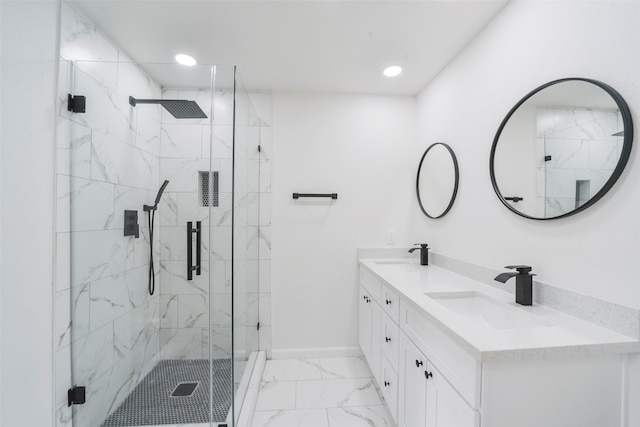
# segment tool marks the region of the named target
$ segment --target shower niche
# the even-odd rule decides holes
[[[258,292],[258,269],[247,267],[259,263],[258,247],[250,241],[258,225],[259,162],[255,155],[259,133],[246,128],[258,125],[247,91],[242,88],[235,66],[199,65],[188,72],[195,78],[189,88],[172,87],[162,80],[167,71],[179,71],[176,64],[134,64],[124,52],[97,33],[79,37],[61,37],[57,163],[57,242],[58,264],[56,315],[57,426],[92,427],[114,427],[175,424],[238,425],[248,382],[258,355],[257,306],[249,295]],[[187,279],[187,222],[201,223],[201,274]],[[63,31],[75,26],[93,27],[63,3]],[[66,108],[68,92],[86,97],[85,113],[76,113]],[[99,60],[88,58],[75,47],[98,40]],[[85,403],[67,404],[66,390],[84,387]]]

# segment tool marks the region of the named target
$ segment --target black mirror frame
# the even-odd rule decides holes
[[[451,147],[443,142],[436,142],[427,148],[421,158],[416,175],[416,193],[419,205],[422,211],[428,218],[435,219],[441,218],[447,214],[453,205],[457,194],[459,183],[459,169],[457,159]],[[446,209],[438,216],[433,216],[428,213],[423,205],[420,195],[420,174],[424,160],[426,157],[429,151],[437,145],[441,145],[446,148],[451,156],[453,162],[455,175],[455,182],[454,187],[450,201]]]
[[[490,155],[490,175],[493,188],[500,201],[511,211],[525,218],[537,220],[550,220],[563,218],[574,215],[586,209],[594,204],[604,196],[613,186],[621,175],[629,159],[632,147],[634,133],[632,117],[628,105],[622,96],[614,89],[610,86],[602,82],[596,80],[576,77],[577,78],[565,78],[552,81],[540,86],[527,94],[516,104],[510,110],[501,123],[494,138]],[[512,207],[501,193],[498,187],[496,180],[494,166],[495,154],[499,138],[504,128],[512,116],[522,104],[535,94],[553,85],[569,81],[581,81],[593,84],[599,87],[609,94],[614,100],[618,107],[622,117],[624,129],[623,146],[619,160],[613,172],[603,187],[590,199],[579,207],[562,215],[548,218],[542,218],[530,216]]]

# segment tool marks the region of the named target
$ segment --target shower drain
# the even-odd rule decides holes
[[[200,383],[196,382],[183,382],[178,385],[171,394],[171,397],[184,397],[191,396]]]

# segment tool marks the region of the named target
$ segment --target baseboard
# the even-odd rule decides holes
[[[323,347],[321,348],[305,348],[283,349],[272,349],[272,359],[304,359],[319,358],[342,357],[356,357],[363,356],[360,347]]]

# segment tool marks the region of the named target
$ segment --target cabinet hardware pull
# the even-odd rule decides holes
[[[389,382],[385,381],[384,384],[385,387],[387,387],[391,384]]]
[[[392,341],[391,340],[391,338],[389,337],[385,337],[385,341],[388,342]]]
[[[386,304],[389,305],[391,304],[391,300],[387,299],[386,300]]]
[[[423,362],[418,360],[416,360],[416,367],[419,367],[423,365]]]
[[[431,372],[425,371],[425,376],[427,380],[433,376]]]

